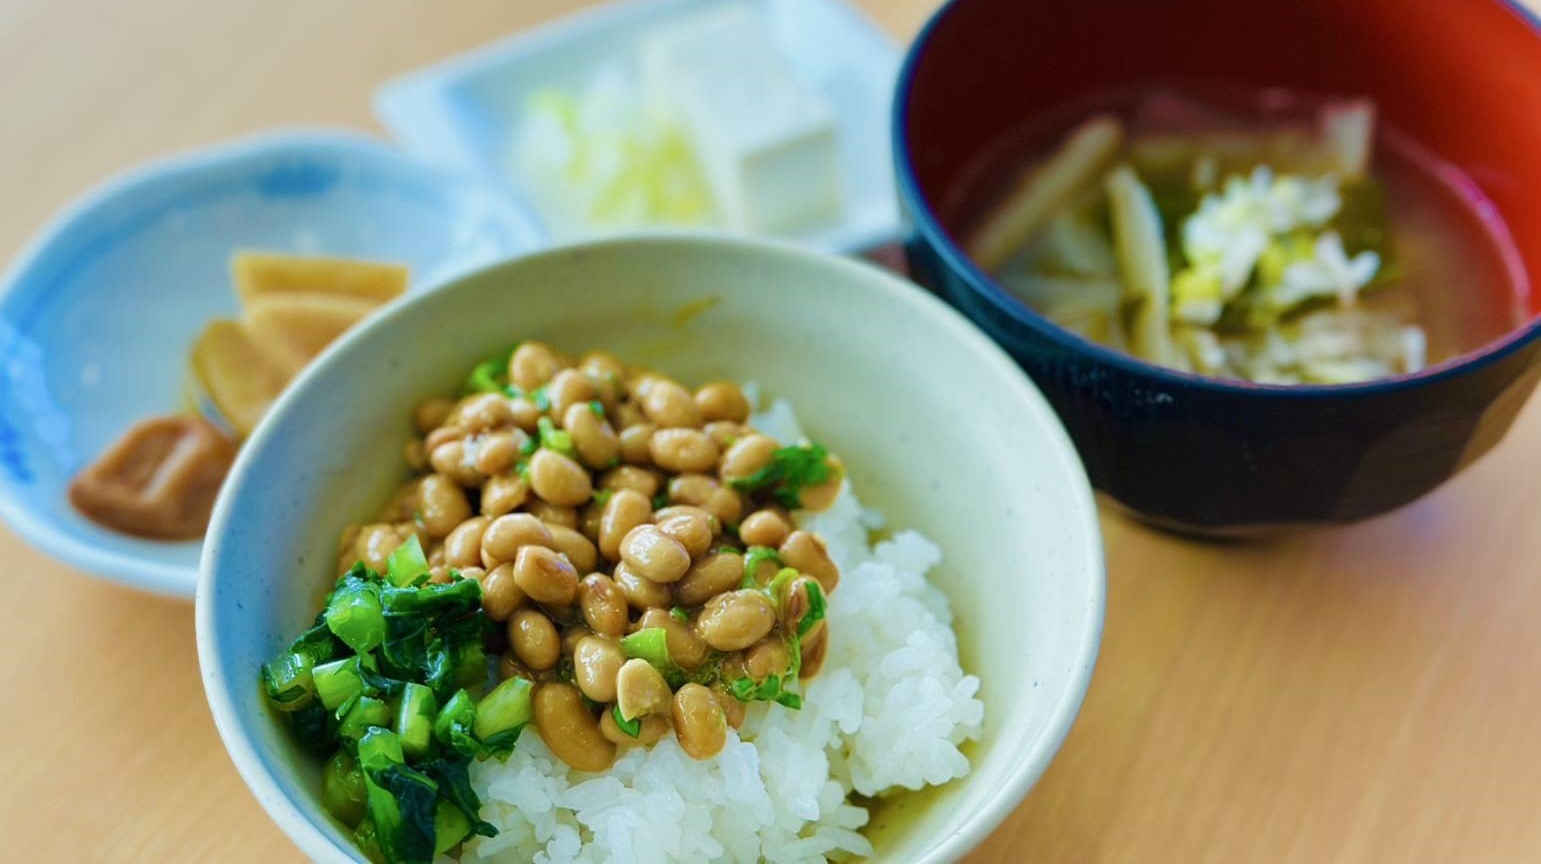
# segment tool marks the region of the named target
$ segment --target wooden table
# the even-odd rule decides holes
[[[1105,515],[1110,584],[1105,642],[1085,709],[1058,759],[1016,814],[973,858],[981,862],[1375,862],[1541,860],[1541,538],[1529,493],[1541,472],[1541,404],[1532,404],[1503,445],[1466,475],[1415,506],[1354,528],[1259,544],[1211,545],[1175,539]],[[278,125],[329,123],[372,127],[368,97],[378,81],[570,10],[561,0],[332,0],[285,4],[191,0],[11,0],[0,6],[0,48],[8,81],[0,94],[0,165],[4,166],[0,251],[13,254],[52,210],[111,171],[160,154]],[[0,666],[0,859],[29,861],[279,861],[299,858],[245,790],[216,737],[198,681],[191,604],[147,597],[88,578],[46,558],[0,527],[6,647]],[[901,39],[913,35],[935,0],[864,0],[860,4]]]

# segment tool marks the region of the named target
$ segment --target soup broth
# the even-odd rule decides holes
[[[1248,178],[1262,164],[1274,178],[1333,176],[1330,136],[1317,121],[1337,100],[1272,89],[1142,87],[1098,94],[1044,113],[981,156],[939,208],[944,224],[954,226],[961,244],[1011,295],[1062,324],[1037,294],[1020,287],[1041,275],[1032,253],[981,253],[979,243],[1025,188],[1052,171],[1053,163],[1102,115],[1122,133],[1115,165],[1128,165],[1151,191],[1174,284],[1183,270],[1183,214],[1193,214],[1208,190],[1218,195],[1229,177]],[[1368,169],[1362,179],[1342,179],[1342,209],[1328,226],[1339,231],[1348,256],[1372,248],[1379,264],[1375,277],[1347,306],[1405,324],[1403,336],[1415,340],[1416,359],[1407,366],[1343,380],[1354,380],[1412,371],[1453,358],[1502,337],[1524,321],[1528,285],[1508,233],[1477,185],[1456,168],[1375,118]],[[1116,172],[1105,165],[1095,171],[1096,182],[1078,193],[1087,221],[1117,239],[1108,203],[1087,205],[1085,195],[1103,195],[1104,178]],[[1085,336],[1135,354],[1122,334],[1070,325]],[[1121,258],[1116,278],[1123,283],[1124,333],[1132,327],[1130,274]],[[1331,304],[1320,300],[1284,314],[1296,322]],[[1213,325],[1223,340],[1234,314],[1228,305],[1226,317]]]

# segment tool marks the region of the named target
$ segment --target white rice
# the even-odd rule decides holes
[[[484,801],[482,817],[499,829],[499,836],[467,842],[461,861],[537,862],[802,861],[870,855],[872,847],[859,832],[868,820],[867,810],[846,800],[853,791],[869,797],[942,783],[968,774],[969,763],[958,747],[979,734],[983,713],[978,680],[960,668],[947,598],[923,575],[941,560],[941,549],[918,533],[905,531],[871,548],[866,537],[882,523],[879,513],[864,510],[847,487],[829,510],[799,520],[824,538],[843,575],[827,609],[830,642],[822,672],[807,685],[802,711],[757,702],[717,758],[699,762],[687,757],[671,736],[650,748],[631,748],[602,776],[571,771],[548,751],[533,726],[527,727],[509,761],[474,764],[471,781]],[[804,437],[789,404],[779,401],[750,422],[785,443]]]

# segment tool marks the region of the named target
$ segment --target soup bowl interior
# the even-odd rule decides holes
[[[1382,119],[1462,172],[1497,209],[1529,273],[1541,272],[1541,162],[1541,74],[1541,39],[1529,14],[1503,0],[1475,0],[1457,7],[1439,0],[1264,0],[1248,3],[1184,0],[1154,5],[1134,0],[1093,0],[1072,4],[1025,4],[1009,0],[956,0],[933,20],[912,58],[907,86],[901,85],[902,118],[897,133],[905,170],[947,234],[957,239],[964,215],[950,206],[968,171],[1037,117],[1091,95],[1141,85],[1225,85],[1371,97]],[[1519,284],[1483,287],[1525,291],[1522,301],[1531,315],[1541,314],[1541,300]]]
[[[1016,805],[1053,755],[1077,710],[1094,661],[1102,617],[1103,571],[1095,508],[1075,452],[1043,399],[1010,360],[951,310],[897,279],[863,265],[775,246],[726,239],[655,237],[555,250],[481,271],[391,309],[332,348],[289,390],[242,453],[219,501],[205,547],[198,597],[198,640],[207,696],[231,757],[265,808],[303,851],[321,861],[357,859],[346,834],[321,811],[317,762],[299,751],[265,705],[257,683],[258,667],[311,621],[334,574],[337,536],[346,523],[366,519],[405,475],[400,450],[410,435],[410,409],[421,398],[454,391],[471,364],[521,338],[541,338],[573,352],[602,348],[696,384],[722,377],[759,383],[766,394],[792,400],[811,435],[845,457],[856,493],[885,512],[892,527],[919,529],[943,546],[945,561],[932,575],[952,601],[963,664],[981,678],[987,719],[982,739],[970,749],[972,773],[897,818],[897,807],[869,831],[885,861],[951,860],[979,841]]]
[[[911,49],[896,95],[895,144],[901,202],[914,226],[907,248],[914,273],[974,320],[1026,367],[1064,420],[1098,489],[1139,517],[1174,529],[1205,534],[1254,534],[1362,519],[1395,509],[1429,492],[1484,454],[1504,435],[1541,375],[1541,303],[1524,278],[1541,266],[1541,194],[1541,39],[1529,15],[1501,0],[1452,4],[1431,0],[1258,0],[1181,0],[1155,5],[1128,0],[1043,4],[998,0],[955,0],[935,16]],[[1454,357],[1409,376],[1342,386],[1267,386],[1196,376],[1154,366],[1062,330],[1009,295],[963,253],[971,179],[1045,117],[1112,92],[1162,85],[1197,93],[1282,88],[1306,94],[1369,96],[1386,123],[1451,167],[1486,218],[1507,226],[1506,278],[1446,285],[1441,305],[1476,303],[1516,311]]]

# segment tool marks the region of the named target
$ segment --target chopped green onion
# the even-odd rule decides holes
[[[425,685],[408,682],[403,689],[397,713],[396,728],[404,752],[413,759],[421,759],[427,755],[433,738],[433,729],[437,705],[433,691]]]
[[[391,584],[400,588],[419,585],[426,581],[430,575],[428,563],[420,542],[415,533],[414,535],[395,549],[388,558],[387,577]]]
[[[670,506],[670,500],[667,492],[660,492],[652,498],[652,506],[655,511]]]
[[[603,418],[605,415],[605,410],[603,404],[597,400],[593,400],[587,403],[590,410],[596,416]]]
[[[752,588],[759,585],[757,574],[761,564],[767,561],[773,561],[780,565],[781,560],[776,550],[762,546],[751,546],[746,553],[744,561],[744,576],[741,588]]]
[[[603,508],[613,496],[615,490],[607,489],[599,489],[594,491],[592,498],[593,503]]]
[[[541,386],[535,390],[531,396],[533,402],[538,410],[546,412],[551,410],[551,404],[548,392],[546,386]]]
[[[783,566],[764,589],[766,593],[779,610],[785,601],[782,595],[793,580],[797,579],[801,574],[793,568]]]
[[[671,608],[670,613],[671,617],[682,623],[689,624],[689,613],[682,607],[676,606]]]
[[[828,461],[828,452],[816,442],[805,445],[779,448],[772,454],[770,462],[750,476],[731,479],[730,484],[738,490],[751,493],[769,491],[777,502],[788,509],[800,508],[799,494],[804,487],[822,484],[836,477],[838,472]]]
[[[617,704],[613,706],[611,711],[612,717],[618,728],[629,737],[634,739],[639,737],[641,729],[641,717],[628,720],[624,717]]]
[[[506,375],[507,365],[491,358],[476,365],[468,376],[463,386],[463,390],[468,394],[500,391],[504,385],[500,379]]]
[[[559,453],[570,458],[576,456],[570,433],[556,428],[554,422],[548,417],[542,417],[538,419],[539,445]]]
[[[517,347],[517,343],[504,352],[485,359],[477,364],[469,374],[462,388],[468,394],[474,393],[497,392],[504,390],[508,383],[509,362],[513,352]]]
[[[807,634],[816,623],[824,619],[827,605],[821,586],[818,582],[810,580],[807,584],[809,600],[809,610],[798,623],[797,636],[799,640]]]
[[[660,627],[653,627],[639,630],[622,638],[619,644],[628,658],[642,658],[660,670],[671,668],[673,664],[670,658],[667,647],[666,631]]]
[[[795,673],[791,673],[784,678],[773,676],[759,682],[747,677],[736,679],[727,686],[728,693],[741,702],[766,701],[775,702],[793,710],[801,710],[801,696],[790,690],[790,684],[796,680]]]

